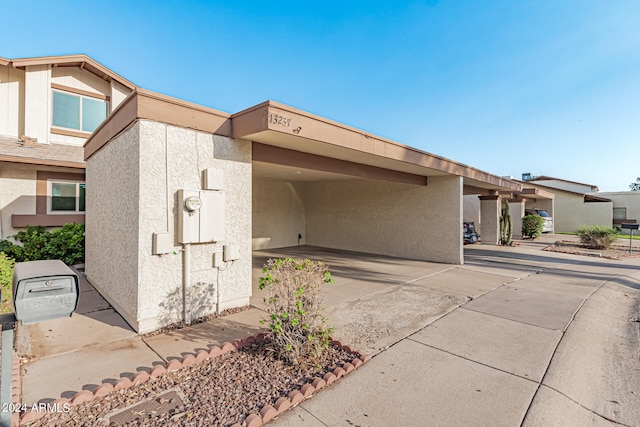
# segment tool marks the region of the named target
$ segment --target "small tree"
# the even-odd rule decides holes
[[[635,182],[631,183],[629,186],[631,191],[640,191],[640,177],[638,177]]]
[[[267,293],[263,300],[266,304],[269,317],[268,323],[271,334],[270,350],[279,358],[293,365],[311,363],[320,356],[330,343],[330,335],[334,329],[327,326],[321,305],[323,299],[322,284],[333,282],[327,265],[319,261],[311,261],[307,259],[269,259],[262,270],[264,275],[259,279],[259,288]]]
[[[544,220],[541,216],[537,215],[525,215],[522,220],[522,230],[523,236],[529,238],[534,239],[542,235],[543,230],[544,226]]]
[[[511,219],[509,204],[507,200],[502,200],[502,208],[500,220],[500,245],[512,246],[512,217]]]

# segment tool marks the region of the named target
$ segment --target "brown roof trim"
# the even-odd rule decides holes
[[[6,58],[0,57],[0,66],[7,66],[11,62],[10,60]]]
[[[540,176],[531,179],[525,182],[535,181],[546,180],[551,180],[560,181],[568,183],[586,186],[594,188],[596,188],[596,192],[598,188],[596,185],[595,185],[574,181],[563,179],[547,176]]]
[[[607,198],[601,197],[585,194],[584,197],[584,201],[587,202],[612,202],[612,200]]]
[[[569,190],[552,187],[537,183],[531,183],[531,181],[527,181],[523,183],[526,185],[529,184],[537,187],[541,187],[546,190],[547,190],[552,193],[558,192],[558,191],[562,192],[581,196],[585,196],[586,194],[584,193],[576,192]],[[611,200],[607,200],[605,201],[609,201]]]
[[[86,169],[86,163],[81,163],[66,161],[53,160],[22,157],[2,155],[0,155],[0,162],[8,162],[15,163],[30,164],[50,166],[57,166],[64,167],[82,169]]]
[[[22,68],[33,65],[73,66],[80,66],[104,79],[112,79],[117,81],[132,90],[138,88],[135,84],[126,79],[88,56],[84,54],[74,54],[70,55],[37,57],[12,59],[11,63],[14,68]]]
[[[526,199],[528,195],[530,198],[534,198],[530,196],[540,196],[535,198],[549,199],[553,200],[555,198],[555,194],[545,190],[537,188],[523,188],[523,190],[518,194]]]
[[[517,191],[523,189],[521,184],[421,150],[395,142],[344,124],[300,110],[284,104],[269,100],[239,112],[232,115],[233,128],[232,137],[252,139],[252,135],[267,131],[274,131],[293,137],[298,137],[302,139],[313,140],[352,150],[435,170],[446,173]],[[280,121],[270,121],[269,117],[281,116],[286,120]]]
[[[231,136],[230,114],[146,90],[137,88],[118,107],[94,132],[84,145],[85,151],[85,161],[137,119],[147,119],[173,125],[224,136]]]

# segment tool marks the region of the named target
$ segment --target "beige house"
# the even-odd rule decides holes
[[[609,192],[587,193],[588,196],[595,196],[607,199],[611,201],[613,205],[612,209],[613,225],[620,226],[620,224],[625,223],[636,224],[640,222],[640,191],[625,191],[621,192]]]
[[[143,333],[178,320],[199,317],[215,311],[248,304],[251,293],[252,250],[285,247],[300,244],[456,264],[463,263],[462,224],[463,192],[474,191],[489,195],[483,207],[485,218],[499,215],[499,191],[520,191],[522,185],[481,171],[270,100],[232,115],[138,89],[97,129],[85,145],[87,175],[86,268],[87,277],[136,330]],[[484,227],[492,231],[488,219]]]
[[[597,192],[598,186],[544,176],[521,182],[525,188],[543,190],[553,194],[555,198],[555,204],[553,216],[555,232],[574,232],[580,227],[586,225],[597,225],[611,227],[613,223],[613,202],[605,194]]]
[[[12,59],[0,58],[0,239],[8,238],[27,225],[60,226],[68,222],[84,222],[85,166],[82,146],[98,125],[137,87],[130,82],[85,55]]]

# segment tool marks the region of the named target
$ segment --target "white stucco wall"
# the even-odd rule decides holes
[[[149,121],[142,120],[111,142],[88,161],[87,188],[91,188],[91,201],[109,204],[101,215],[94,214],[95,207],[87,202],[87,229],[92,230],[92,239],[98,239],[101,229],[120,228],[121,234],[118,239],[92,240],[93,255],[87,258],[87,276],[106,295],[107,299],[119,302],[121,313],[136,330],[143,333],[182,319],[183,309],[182,290],[183,264],[182,246],[177,243],[178,209],[183,209],[183,202],[177,200],[178,189],[202,189],[202,171],[210,167],[221,170],[224,176],[226,241],[213,243],[191,245],[191,280],[188,287],[190,313],[193,319],[214,312],[216,308],[216,286],[220,291],[220,309],[247,305],[251,294],[251,145],[249,141],[235,140]],[[118,179],[113,174],[126,177],[133,187],[125,203],[136,206],[125,210],[124,218],[114,219],[106,212],[115,213],[124,202],[112,200],[110,194]],[[174,249],[177,254],[152,255],[152,235],[153,233],[169,232],[174,238]],[[213,254],[229,244],[238,245],[241,259],[229,263],[219,271],[213,268]],[[134,280],[115,280],[100,272],[112,271],[119,268],[121,263]],[[119,252],[123,244],[133,249],[125,251],[131,259],[105,260],[102,254]]]
[[[24,229],[22,228],[13,228],[11,225],[11,218],[13,214],[24,215],[32,215],[36,213],[36,187],[37,171],[48,171],[70,173],[79,173],[78,169],[4,162],[0,162],[0,239],[5,239]]]
[[[481,243],[487,245],[498,245],[500,238],[500,227],[499,220],[501,213],[501,206],[502,202],[499,196],[484,196],[480,201],[480,207],[483,227],[483,231],[481,235]]]
[[[463,263],[462,246],[462,179],[458,177],[429,177],[428,186],[419,186],[376,180],[355,180],[305,183],[302,191],[306,214],[306,243],[316,246],[389,255],[406,258],[458,264]]]
[[[583,195],[569,193],[556,191],[553,212],[554,226],[555,232],[573,232],[582,225],[592,225],[611,226],[613,218],[612,202],[596,202],[584,203],[584,199]],[[536,202],[535,207],[545,207]],[[527,208],[534,207],[527,202]]]
[[[300,192],[301,188],[290,182],[253,178],[253,249],[255,250],[294,246],[299,243],[304,244],[306,235],[305,226],[305,209]],[[302,239],[298,243],[298,234],[302,234]]]
[[[139,199],[140,162],[139,149],[139,124],[135,123],[87,161],[86,180],[87,187],[86,198],[85,235],[85,261],[87,277],[99,291],[132,326],[137,325],[138,297],[137,287],[138,279],[138,258],[139,214],[140,210]]]
[[[11,228],[11,216],[14,214],[34,214],[36,210],[36,168],[31,165],[8,163],[0,163],[0,239],[5,239],[21,230]]]
[[[638,222],[640,222],[640,191],[626,191],[624,192],[604,192],[590,193],[592,195],[609,199],[613,201],[613,207],[622,207],[626,208],[626,217],[629,219],[634,219]]]
[[[24,132],[24,104],[25,100],[24,85],[24,72],[7,66],[0,66],[0,135],[6,136],[17,137],[21,136]]]

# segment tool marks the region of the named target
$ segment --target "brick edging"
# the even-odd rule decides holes
[[[263,342],[268,335],[267,333],[261,333],[236,340],[232,343],[226,342],[219,346],[214,346],[208,350],[199,350],[195,355],[189,354],[181,359],[174,359],[146,370],[140,370],[131,378],[127,376],[122,376],[113,384],[104,382],[92,391],[86,390],[78,392],[70,398],[60,398],[55,400],[50,404],[60,406],[65,404],[73,406],[88,402],[94,399],[104,397],[112,392],[128,388],[162,376],[167,372],[175,371],[240,349],[255,342]],[[258,413],[247,416],[243,422],[234,424],[233,427],[256,427],[264,424],[310,397],[318,391],[358,368],[372,358],[339,340],[332,340],[331,344],[357,356],[353,360],[325,374],[322,378],[316,377],[309,383],[304,384],[299,390],[293,390],[285,397],[279,397],[273,405],[266,404]],[[30,423],[39,419],[46,415],[45,411],[29,411],[21,415],[17,412],[13,414],[13,427]],[[14,356],[14,378],[13,399],[14,403],[19,403],[21,395],[19,360]],[[16,386],[16,360],[18,364],[18,380]]]

